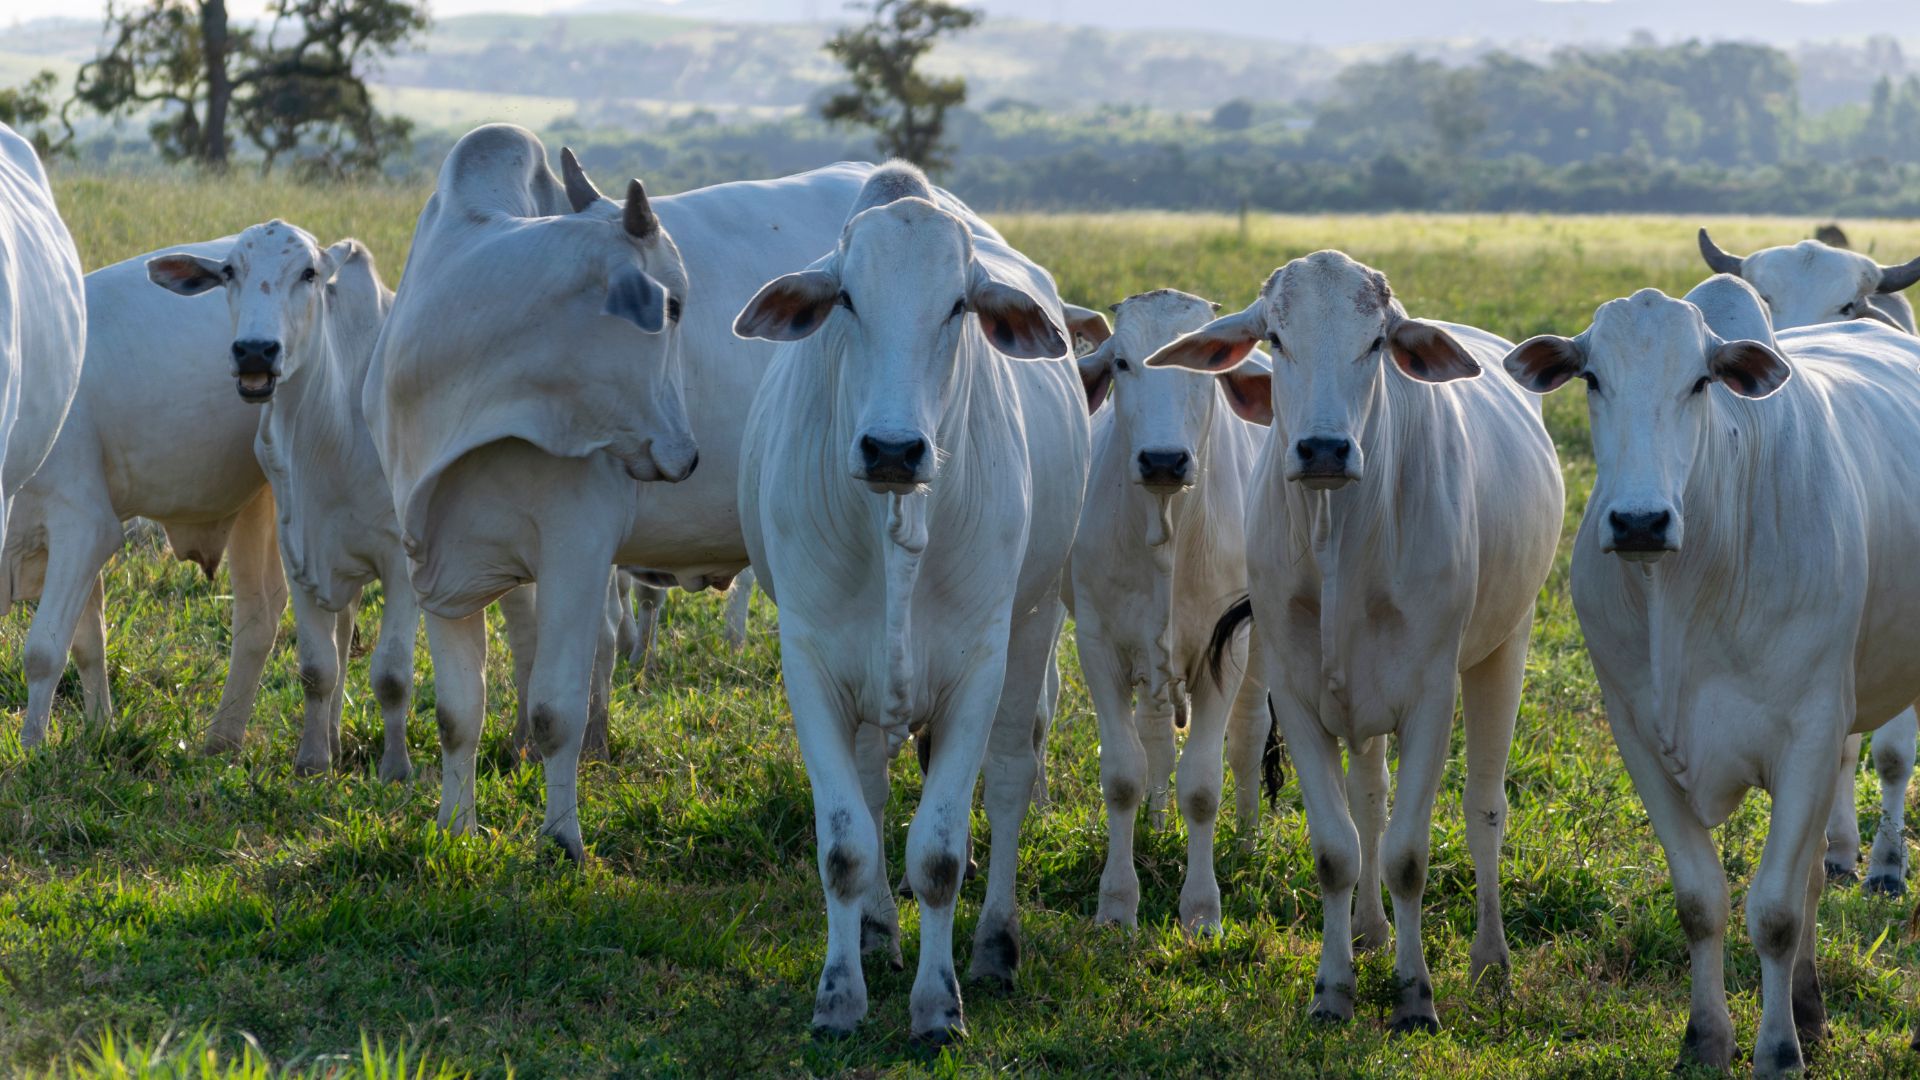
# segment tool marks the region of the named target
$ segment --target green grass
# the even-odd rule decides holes
[[[231,764],[195,752],[224,677],[225,586],[139,545],[108,568],[109,654],[119,720],[89,730],[67,685],[48,749],[23,754],[8,727],[0,748],[0,1072],[103,1076],[627,1075],[1072,1073],[1498,1077],[1667,1075],[1686,1019],[1686,956],[1661,855],[1615,752],[1567,597],[1564,557],[1543,598],[1508,788],[1513,805],[1503,876],[1515,971],[1498,991],[1468,990],[1472,874],[1460,821],[1461,764],[1450,766],[1437,817],[1425,935],[1445,1032],[1406,1040],[1383,1032],[1387,958],[1366,958],[1358,1022],[1329,1032],[1303,1021],[1318,949],[1319,906],[1296,789],[1289,784],[1248,854],[1226,829],[1219,851],[1227,930],[1216,942],[1189,941],[1174,924],[1184,854],[1179,825],[1141,835],[1142,929],[1130,935],[1092,926],[1104,846],[1094,725],[1068,645],[1062,714],[1049,755],[1055,802],[1024,833],[1020,889],[1029,944],[1017,990],[1004,996],[969,989],[971,1040],[935,1058],[907,1040],[908,973],[869,970],[872,1015],[853,1039],[816,1042],[806,1030],[825,935],[807,787],[780,692],[773,610],[760,603],[749,647],[735,655],[721,643],[717,601],[679,597],[666,609],[656,667],[640,687],[622,667],[613,707],[612,760],[584,769],[581,812],[592,859],[576,870],[534,840],[543,798],[538,769],[507,769],[511,695],[503,641],[488,658],[494,714],[482,748],[481,838],[450,840],[431,827],[438,793],[432,678],[423,647],[411,747],[420,778],[397,788],[371,779],[380,733],[361,654],[353,665],[342,774],[303,782],[290,774],[301,700],[287,629],[266,679],[247,750]],[[1544,329],[1579,331],[1596,303],[1651,282],[1678,292],[1700,277],[1688,221],[1646,218],[1349,217],[1253,220],[1152,215],[1005,219],[1008,236],[1055,270],[1071,299],[1101,305],[1148,286],[1175,285],[1237,305],[1285,258],[1336,245],[1386,270],[1415,314],[1475,322],[1514,339]],[[395,277],[422,195],[420,188],[320,191],[256,182],[61,176],[61,193],[89,266],[281,215],[330,238],[358,234]],[[1906,1042],[1919,983],[1903,904],[1835,889],[1824,904],[1821,958],[1835,1034],[1812,1060],[1823,1075],[1920,1075]],[[1593,473],[1577,391],[1549,405],[1577,515]],[[1750,1042],[1758,1014],[1758,964],[1735,915],[1728,975],[1737,1032]],[[1755,797],[1721,832],[1736,902],[1760,852],[1765,799]],[[0,702],[25,707],[18,660],[27,613],[0,622]],[[1724,221],[1715,230],[1729,250],[1805,235],[1809,222]],[[1853,228],[1888,260],[1920,250],[1920,226],[1866,223]],[[918,773],[899,761],[888,843],[897,867]],[[964,891],[958,934],[968,941],[982,884]],[[915,907],[902,907],[908,959],[918,947]],[[1865,776],[1859,790],[1869,833],[1877,818]]]

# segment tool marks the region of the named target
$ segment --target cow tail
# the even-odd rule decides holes
[[[1243,596],[1232,604],[1218,620],[1211,636],[1208,648],[1209,669],[1216,684],[1224,688],[1223,662],[1225,653],[1241,623],[1250,621],[1253,616],[1250,596]]]
[[[1277,808],[1280,791],[1285,782],[1285,751],[1270,690],[1265,696],[1265,705],[1269,720],[1269,725],[1262,756],[1262,787],[1267,797],[1269,806]]]

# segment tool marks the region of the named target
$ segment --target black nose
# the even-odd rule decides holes
[[[1614,511],[1609,513],[1609,523],[1613,531],[1614,547],[1617,551],[1646,552],[1665,551],[1669,549],[1668,533],[1672,520],[1671,511],[1626,512]]]
[[[927,445],[924,439],[891,440],[862,436],[859,443],[866,480],[879,483],[911,484],[917,482],[918,473],[926,455]]]
[[[240,340],[232,343],[232,353],[239,374],[270,374],[282,350],[279,341],[255,340]]]
[[[1137,456],[1137,462],[1142,482],[1148,485],[1184,485],[1189,475],[1191,462],[1190,455],[1185,450],[1142,450]]]
[[[1302,475],[1345,476],[1352,446],[1349,438],[1311,437],[1296,441],[1295,451],[1302,465]]]

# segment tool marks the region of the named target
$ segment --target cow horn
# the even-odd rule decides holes
[[[1907,263],[1897,266],[1880,268],[1880,279],[1876,292],[1884,294],[1897,293],[1910,287],[1920,280],[1920,257]]]
[[[1712,272],[1740,276],[1743,259],[1726,253],[1713,242],[1706,227],[1699,229],[1698,240],[1700,251]]]
[[[564,146],[561,153],[562,169],[565,191],[574,212],[579,212],[605,198],[587,175],[571,149]]]
[[[623,216],[624,229],[636,239],[648,240],[659,230],[659,222],[651,207],[643,185],[639,179],[630,179]]]

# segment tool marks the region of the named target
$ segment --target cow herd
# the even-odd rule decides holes
[[[1124,298],[1105,316],[1061,301],[1051,275],[910,165],[852,165],[650,199],[637,180],[615,201],[564,151],[558,178],[531,132],[491,124],[455,145],[421,214],[397,295],[356,240],[326,245],[281,220],[111,266],[85,276],[31,148],[0,126],[1,605],[38,598],[26,649],[25,746],[45,740],[55,687],[71,652],[90,716],[109,712],[100,571],[136,515],[160,524],[178,556],[233,576],[230,674],[205,742],[214,753],[240,746],[280,618],[292,600],[306,708],[296,770],[323,773],[338,761],[345,665],[361,590],[379,580],[386,603],[370,674],[386,727],[380,778],[405,780],[417,624],[425,617],[442,754],[440,826],[473,829],[488,604],[502,604],[520,692],[516,743],[545,764],[545,834],[579,859],[578,759],[602,750],[614,652],[644,650],[663,586],[721,587],[748,568],[779,609],[784,686],[811,786],[828,931],[812,1023],[851,1032],[868,1012],[864,955],[902,965],[898,896],[915,898],[921,938],[910,1006],[914,1035],[941,1043],[966,1031],[952,940],[977,785],[991,826],[970,976],[1007,984],[1021,961],[1015,875],[1022,818],[1045,793],[1045,749],[1060,683],[1054,648],[1069,613],[1099,727],[1108,848],[1095,919],[1136,924],[1135,819],[1178,808],[1189,842],[1179,920],[1197,934],[1220,928],[1213,845],[1229,765],[1244,826],[1281,739],[1296,764],[1325,927],[1309,1015],[1344,1022],[1356,1009],[1355,949],[1394,945],[1396,1031],[1439,1027],[1420,929],[1433,815],[1459,702],[1466,753],[1464,808],[1477,897],[1472,976],[1509,964],[1499,896],[1506,778],[1536,598],[1553,567],[1566,497],[1537,396],[1582,379],[1598,475],[1573,549],[1572,591],[1618,746],[1666,852],[1694,978],[1682,1058],[1724,1068],[1736,1053],[1723,979],[1729,891],[1711,833],[1753,787],[1771,793],[1771,825],[1744,911],[1763,977],[1755,1073],[1794,1071],[1826,1022],[1814,957],[1818,894],[1859,858],[1850,773],[1869,730],[1888,808],[1867,866],[1869,888],[1904,891],[1902,816],[1920,699],[1919,538],[1920,342],[1902,292],[1920,273],[1812,241],[1735,258],[1699,235],[1713,277],[1679,300],[1649,288],[1601,306],[1584,332],[1521,342],[1408,314],[1381,272],[1329,250],[1281,266],[1240,312],[1170,288]],[[925,776],[896,887],[883,840],[890,758],[911,740]],[[202,377],[224,361],[232,389]]]

